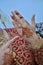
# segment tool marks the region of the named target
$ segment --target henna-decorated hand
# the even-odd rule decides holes
[[[20,34],[24,37],[25,35],[27,39],[28,37],[28,41],[30,41],[33,48],[36,48],[35,47],[36,45],[36,47],[40,46],[37,44],[39,44],[38,41],[39,40],[37,35],[35,31],[35,15],[33,15],[31,20],[32,22],[31,26],[24,18],[24,17],[19,14],[18,11],[14,11],[13,13],[12,11],[12,16],[11,16],[13,20],[13,24],[14,24],[19,34]],[[38,46],[37,46],[37,45],[38,45]],[[33,47],[33,46],[34,46],[34,47]]]

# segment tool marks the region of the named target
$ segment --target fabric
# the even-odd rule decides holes
[[[4,44],[11,39],[10,38],[7,32],[5,30],[2,30],[2,32],[0,33],[0,48]],[[1,34],[3,34],[1,35]],[[0,30],[1,31],[1,30]]]
[[[9,35],[11,39],[18,35],[19,35],[19,34],[15,28],[7,28],[9,29],[5,29],[5,30]]]
[[[16,62],[16,64],[14,65],[18,64],[19,65],[34,65],[34,60],[31,48],[30,47],[29,43],[26,42],[23,38],[18,36],[18,37],[14,39],[14,40],[11,44],[13,52],[15,52],[17,57]]]
[[[31,60],[33,59],[33,57],[35,58],[35,62],[36,62],[36,64],[38,64],[38,65],[43,65],[43,45],[39,49],[31,49],[32,53],[30,52],[29,54],[32,55]],[[14,36],[20,35],[18,33],[16,29],[13,28],[10,28],[10,29],[5,29],[10,35],[12,39]],[[14,48],[13,45],[12,46],[13,47],[13,51],[17,52],[17,54],[19,53],[17,51],[18,49],[17,48],[19,48],[19,50],[21,45],[20,46],[16,46],[17,44],[16,42],[19,42],[19,39],[18,40],[15,39],[13,44],[14,44]],[[30,65],[35,63],[34,62],[33,63],[30,63]],[[19,60],[19,62],[17,62],[19,65],[20,63],[19,64],[20,60]],[[29,51],[30,51],[30,47],[29,47]],[[29,45],[27,44],[28,46],[26,47],[27,48]],[[25,50],[25,51],[28,51],[28,50]],[[16,43],[15,45],[14,43]],[[21,53],[20,56],[21,56]],[[23,55],[24,58],[24,55]],[[11,32],[13,32],[11,33]],[[22,42],[23,43],[23,42]],[[24,45],[25,45],[25,44]],[[21,50],[22,50],[22,49]],[[22,52],[22,51],[21,51]],[[24,52],[23,52],[24,53]],[[22,58],[21,58],[22,59]],[[29,60],[30,61],[30,60]],[[28,61],[27,61],[28,62]],[[26,63],[26,62],[25,63]],[[22,65],[22,64],[21,64]],[[24,65],[24,64],[23,65]],[[28,65],[29,65],[29,64]]]

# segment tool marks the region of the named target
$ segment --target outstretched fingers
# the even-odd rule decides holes
[[[11,16],[14,21],[14,23],[18,24],[18,26],[25,27],[29,27],[30,25],[29,24],[24,18],[18,11],[15,11],[11,13],[14,15]]]
[[[19,27],[21,27],[20,19],[19,18],[16,14],[15,12],[16,11],[12,12],[12,16],[11,16],[13,20],[13,24],[18,28]]]

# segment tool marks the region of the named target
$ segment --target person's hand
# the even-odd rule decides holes
[[[35,47],[35,45],[37,45],[38,44],[38,40],[39,40],[38,37],[35,31],[35,15],[32,16],[31,21],[32,23],[31,25],[25,20],[24,17],[22,16],[17,11],[12,12],[12,16],[11,16],[13,20],[13,23],[14,24],[16,29],[17,29],[18,33],[20,33],[24,37],[25,36],[26,37],[26,40],[28,38],[28,41],[30,41],[33,48]],[[34,47],[33,46],[34,46]]]
[[[23,35],[28,35],[29,36],[30,34],[30,37],[33,36],[34,32],[36,34],[35,29],[34,31],[35,27],[35,15],[32,16],[31,20],[32,24],[31,25],[25,20],[23,16],[22,17],[18,11],[14,11],[13,13],[12,11],[12,15],[11,18],[13,19],[13,23],[19,34],[20,32],[21,35],[25,34]],[[38,35],[34,35],[36,36]]]
[[[23,16],[22,17],[18,11],[14,11],[13,13],[12,11],[12,16],[11,17],[13,20],[13,24],[19,33],[21,33],[22,36],[22,27],[30,29],[32,32],[33,34],[33,32],[32,28],[33,30],[32,26],[33,25],[31,25],[25,20]],[[32,24],[33,24],[33,23],[32,22]]]

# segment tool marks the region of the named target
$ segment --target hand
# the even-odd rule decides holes
[[[24,17],[20,15],[17,11],[12,12],[12,16],[11,16],[13,20],[13,22],[18,32],[18,33],[21,33],[22,36],[24,37],[25,34],[26,38],[28,38],[28,41],[30,41],[32,46],[34,46],[33,48],[35,47],[35,45],[37,45],[38,42],[38,37],[35,31],[35,15],[33,15],[31,21],[32,21],[32,24],[31,25],[25,20]],[[20,32],[20,31],[22,31]],[[22,32],[22,33],[21,32]]]

